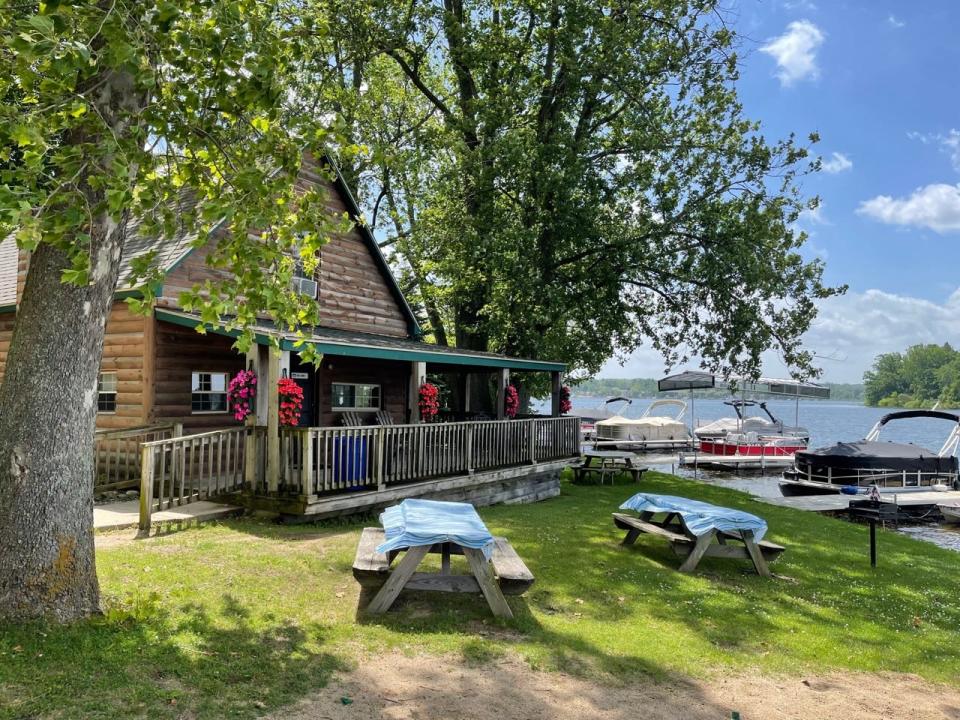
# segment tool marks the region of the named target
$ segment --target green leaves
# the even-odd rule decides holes
[[[804,239],[790,225],[805,205],[796,178],[808,171],[807,148],[793,141],[767,142],[744,114],[736,93],[736,34],[717,20],[716,3],[646,0],[623,12],[591,0],[549,5],[533,0],[494,5],[479,1],[448,5],[370,0],[330,14],[355,33],[343,56],[361,58],[341,71],[340,93],[354,143],[372,148],[371,154],[343,155],[372,207],[379,207],[376,228],[397,239],[390,245],[434,334],[474,348],[566,361],[578,371],[595,372],[612,354],[646,344],[659,349],[670,366],[699,354],[712,369],[756,374],[763,350],[775,347],[799,375],[812,373],[811,358],[800,339],[816,313],[812,301],[841,291],[821,284],[822,266],[798,255]]]

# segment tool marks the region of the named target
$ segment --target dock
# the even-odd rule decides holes
[[[757,501],[788,508],[831,514],[847,512],[851,500],[865,499],[865,496],[853,496],[837,493],[835,494],[788,497],[754,497]],[[881,497],[883,502],[894,504],[902,508],[910,508],[922,512],[924,508],[944,503],[960,501],[960,491],[939,492],[935,491],[909,491],[900,493],[884,493]]]
[[[777,470],[792,467],[794,463],[794,454],[773,456],[767,455],[717,455],[694,452],[692,453],[680,453],[678,460],[681,466],[707,469],[732,470],[736,471],[747,470],[763,472],[770,470]]]

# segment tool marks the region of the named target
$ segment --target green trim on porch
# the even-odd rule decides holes
[[[382,345],[377,345],[375,337],[370,337],[368,342],[357,341],[339,342],[319,337],[303,340],[325,355],[339,356],[466,366],[500,368],[519,370],[553,372],[564,372],[566,368],[564,363],[515,358],[450,349],[441,350],[427,343],[384,337]],[[180,312],[158,308],[154,311],[157,319],[192,328],[203,326],[207,332],[235,338],[241,334],[239,330],[229,330],[222,326],[199,322],[197,318]],[[298,340],[284,336],[278,330],[254,331],[257,344],[270,345],[276,340],[282,350],[298,352]],[[399,342],[405,342],[409,347],[390,347]]]
[[[407,361],[417,361],[430,363],[505,368],[520,370],[551,371],[563,372],[566,366],[561,363],[479,355],[446,351],[432,351],[428,349],[404,349],[357,345],[349,345],[320,340],[305,341],[324,354],[342,356]],[[281,341],[281,349],[297,352],[295,341],[285,339]],[[430,344],[422,343],[429,349]]]
[[[206,332],[211,332],[223,336],[234,338],[240,337],[242,331],[228,329],[222,326],[218,326],[208,323],[202,323],[195,318],[186,316],[179,313],[158,308],[155,308],[155,315],[156,319],[192,329],[202,326]],[[262,345],[272,345],[271,336],[268,334],[260,332],[255,332],[255,343]]]

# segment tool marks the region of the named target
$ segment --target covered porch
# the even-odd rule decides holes
[[[469,500],[477,504],[542,499],[559,493],[559,470],[580,454],[579,418],[560,417],[561,364],[444,348],[414,340],[319,329],[308,340],[324,357],[319,367],[300,361],[294,339],[265,324],[257,328],[257,342],[243,360],[258,378],[255,410],[244,426],[145,443],[142,449],[141,515],[215,495],[231,494],[249,508],[292,517],[323,517],[383,507],[407,496]],[[505,401],[509,384],[533,383],[551,389],[550,413],[506,418]],[[278,383],[284,377],[294,380],[304,392],[304,405],[298,427],[280,427]],[[439,415],[426,423],[419,412],[419,388],[430,378],[445,386]],[[157,311],[158,321],[196,325],[197,319],[182,312]],[[208,333],[229,334],[227,329],[208,327]],[[149,529],[149,516],[140,523]]]

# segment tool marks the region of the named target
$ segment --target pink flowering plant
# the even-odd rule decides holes
[[[563,385],[560,390],[560,395],[559,410],[562,416],[570,412],[572,408],[571,397],[571,388],[567,385]]]
[[[234,417],[237,421],[242,422],[253,413],[254,403],[256,397],[257,383],[257,377],[255,372],[251,370],[243,370],[232,378],[228,387],[228,401]]]
[[[513,418],[518,414],[520,402],[519,394],[515,386],[511,384],[507,386],[505,393],[504,413],[509,418]]]
[[[440,408],[439,399],[439,388],[435,385],[429,382],[424,382],[419,389],[419,400],[418,404],[421,418],[424,422],[429,422],[435,418],[438,413]]]

